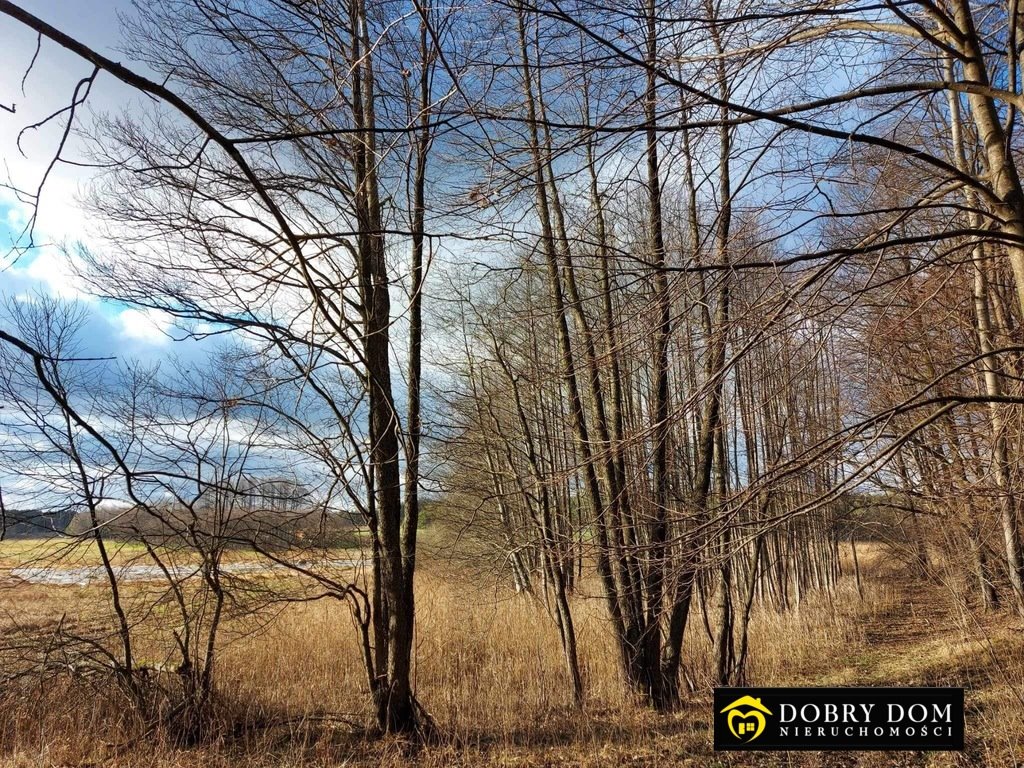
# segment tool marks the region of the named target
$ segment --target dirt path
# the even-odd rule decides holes
[[[896,591],[895,600],[866,615],[861,625],[862,639],[858,648],[843,676],[848,678],[848,684],[870,685],[927,685],[928,670],[936,662],[949,663],[950,653],[961,640],[969,640],[962,629],[962,618],[957,615],[952,596],[939,587],[896,574],[883,573],[875,577],[889,589]]]
[[[1014,718],[1012,728],[1019,732],[1024,717],[1009,689],[1020,672],[1019,668],[1024,636],[1007,626],[1012,623],[1007,616],[971,616],[960,611],[952,594],[942,587],[881,568],[866,577],[866,583],[887,589],[894,598],[864,616],[860,625],[861,637],[837,663],[835,670],[820,685],[923,686],[964,687],[966,696],[966,748],[964,753],[821,753],[818,760],[796,761],[796,765],[845,766],[969,766],[1006,764],[1004,748],[1016,751],[1018,739],[1000,730],[1008,712]]]
[[[948,596],[944,596],[935,587],[915,582],[897,582],[900,595],[898,603],[872,617],[872,621],[865,626],[864,633],[865,644],[871,648],[882,649],[902,654],[912,652],[918,644],[925,643],[948,631],[955,621]]]

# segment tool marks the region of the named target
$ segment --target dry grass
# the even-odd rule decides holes
[[[285,606],[271,625],[253,634],[248,625],[235,624],[225,636],[216,673],[224,721],[242,725],[202,749],[174,750],[155,735],[130,743],[134,727],[112,690],[82,682],[0,697],[0,763],[7,765],[113,764],[175,766],[224,765],[401,765],[411,759],[423,766],[676,765],[1015,765],[1024,761],[1024,707],[1017,697],[1024,688],[1024,642],[1004,619],[957,626],[953,600],[903,585],[865,554],[865,600],[860,600],[852,583],[844,579],[831,605],[824,595],[811,595],[795,613],[758,612],[751,623],[750,676],[757,684],[947,684],[968,686],[968,751],[964,754],[808,753],[728,756],[710,751],[709,644],[698,613],[692,622],[685,656],[699,689],[680,713],[659,716],[634,707],[622,692],[600,598],[579,596],[574,604],[589,702],[584,713],[572,709],[555,626],[539,607],[499,589],[459,581],[427,565],[419,579],[416,690],[450,741],[409,758],[400,743],[368,739],[355,727],[368,721],[366,685],[348,612],[343,605],[325,601]],[[76,605],[81,612],[103,594],[94,588],[21,586],[0,591],[0,601],[7,611],[45,623]]]

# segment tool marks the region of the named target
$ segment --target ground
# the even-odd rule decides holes
[[[32,719],[11,709],[0,711],[0,764],[13,766],[78,764],[183,766],[251,764],[265,766],[318,765],[523,766],[1006,766],[1024,763],[1024,632],[1019,622],[1004,613],[982,614],[959,599],[955,589],[913,579],[878,547],[863,556],[863,600],[847,575],[831,600],[814,594],[794,613],[758,612],[751,627],[752,683],[770,685],[947,685],[967,688],[966,750],[962,753],[715,753],[711,748],[711,701],[708,689],[692,695],[680,712],[662,716],[633,707],[620,691],[599,598],[581,595],[575,603],[588,696],[587,709],[577,713],[569,703],[553,625],[542,610],[494,587],[455,578],[440,564],[425,564],[418,591],[420,627],[417,651],[417,691],[438,722],[446,742],[412,753],[400,742],[367,738],[360,726],[367,721],[366,696],[350,625],[343,606],[321,603],[284,607],[268,625],[227,633],[218,663],[221,696],[234,706],[244,702],[261,716],[211,745],[182,751],[150,739],[121,742],[102,736],[104,704],[102,690],[62,715],[54,703]],[[96,587],[21,585],[0,570],[2,615],[23,623],[35,616],[40,626],[103,596]],[[686,646],[693,676],[704,680],[707,642],[699,629]],[[23,543],[0,543],[0,569],[22,562],[30,549]]]

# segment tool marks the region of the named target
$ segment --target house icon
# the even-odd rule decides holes
[[[745,695],[731,703],[720,711],[720,714],[727,714],[727,725],[734,737],[748,742],[752,741],[762,734],[766,726],[766,715],[772,716],[772,712],[762,704],[761,699]]]

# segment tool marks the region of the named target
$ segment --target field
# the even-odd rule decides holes
[[[364,729],[371,719],[356,638],[346,606],[328,600],[280,606],[264,625],[234,619],[222,637],[216,673],[218,709],[226,725],[214,743],[190,749],[174,748],[154,733],[139,737],[123,724],[116,695],[106,686],[79,680],[45,690],[11,687],[0,696],[0,764],[13,766],[84,765],[230,766],[242,760],[265,766],[416,764],[426,766],[652,766],[835,765],[1010,766],[1024,761],[1024,634],[1004,618],[983,619],[960,607],[950,591],[906,581],[889,565],[885,550],[877,545],[862,553],[863,600],[850,575],[841,580],[831,608],[824,595],[811,594],[793,614],[756,613],[751,627],[751,681],[768,685],[950,685],[967,687],[967,749],[962,753],[714,753],[710,747],[709,641],[700,623],[692,624],[687,647],[687,674],[698,686],[681,712],[660,716],[633,706],[618,684],[614,651],[605,630],[602,601],[582,588],[574,598],[588,701],[582,712],[571,706],[555,625],[540,606],[492,584],[455,577],[426,560],[418,580],[418,637],[415,655],[416,691],[440,727],[441,741],[411,755],[401,742],[369,738]],[[0,614],[5,622],[44,628],[58,623],[91,622],[104,614],[100,587],[27,584],[10,576],[10,569],[52,550],[53,542],[0,542]],[[96,554],[86,549],[78,561],[88,563]],[[130,560],[129,546],[116,557]]]

